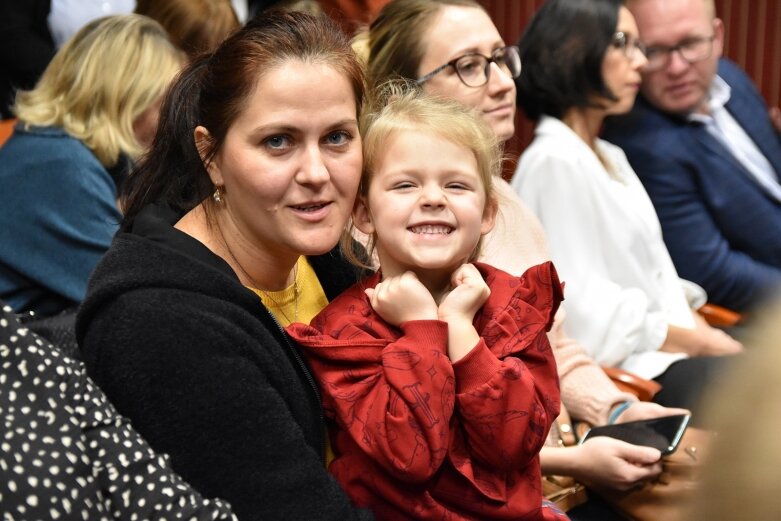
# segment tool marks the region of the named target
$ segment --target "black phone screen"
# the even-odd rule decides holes
[[[653,447],[659,450],[664,454],[669,454],[675,450],[690,419],[689,415],[684,414],[644,420],[595,427],[588,431],[581,441],[598,436],[609,436],[633,444]]]

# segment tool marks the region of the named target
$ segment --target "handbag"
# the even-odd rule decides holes
[[[663,472],[655,481],[646,483],[640,487],[624,492],[591,488],[590,491],[597,494],[628,520],[637,521],[684,521],[683,516],[699,484],[699,472],[704,461],[707,457],[709,447],[716,434],[711,431],[689,427],[684,433],[677,450],[663,459]]]
[[[581,484],[576,482],[573,477],[565,476],[543,476],[542,481],[542,491],[544,498],[553,503],[562,511],[566,512],[586,502],[588,498],[585,487]]]
[[[586,502],[588,498],[585,487],[570,476],[542,475],[542,493],[545,499],[553,503],[561,510],[566,512],[577,506]],[[559,447],[575,445],[576,441],[573,425],[566,410],[562,405],[559,416],[551,428],[551,434]]]

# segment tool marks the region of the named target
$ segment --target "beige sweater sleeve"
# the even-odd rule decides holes
[[[635,399],[633,395],[620,391],[588,355],[584,347],[565,334],[563,325],[565,312],[562,306],[557,314],[549,338],[556,359],[560,381],[562,402],[573,418],[586,421],[594,425],[606,424],[611,406],[616,403]],[[481,260],[507,272],[518,276],[531,266],[547,261],[550,257],[544,230],[538,219],[522,202],[506,181],[497,178],[495,188],[499,198],[499,212],[494,229],[484,240]]]
[[[568,410],[572,418],[585,421],[593,425],[602,425],[607,423],[609,412],[613,405],[620,402],[637,400],[634,395],[620,391],[597,364],[589,357],[584,347],[564,333],[563,326],[565,311],[561,307],[555,318],[554,325],[549,335],[557,365],[560,382],[562,402]]]

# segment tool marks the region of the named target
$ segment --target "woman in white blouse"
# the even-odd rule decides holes
[[[597,138],[605,116],[630,111],[640,86],[640,69],[647,63],[635,21],[620,0],[589,2],[581,0],[548,0],[530,23],[519,44],[524,69],[517,82],[519,103],[529,118],[538,122],[533,143],[523,154],[511,185],[543,223],[553,258],[566,286],[568,329],[602,365],[618,366],[647,378],[657,378],[666,388],[667,398],[680,406],[689,406],[697,385],[713,365],[714,359],[688,359],[696,356],[733,354],[743,347],[724,332],[710,327],[693,309],[705,303],[705,292],[697,286],[679,279],[663,241],[659,221],[644,188],[619,148]],[[617,27],[607,27],[603,22],[611,11],[619,13]],[[606,16],[594,16],[593,9],[604,9]]]

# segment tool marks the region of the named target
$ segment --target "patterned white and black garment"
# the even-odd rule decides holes
[[[156,454],[125,418],[119,415],[102,392],[87,375],[81,362],[64,355],[55,347],[20,325],[9,307],[3,305],[0,314],[0,417],[3,421],[0,436],[0,511],[3,520],[72,519],[94,520],[113,519],[195,519],[200,520],[235,519],[227,502],[205,499],[173,472],[166,456]]]

